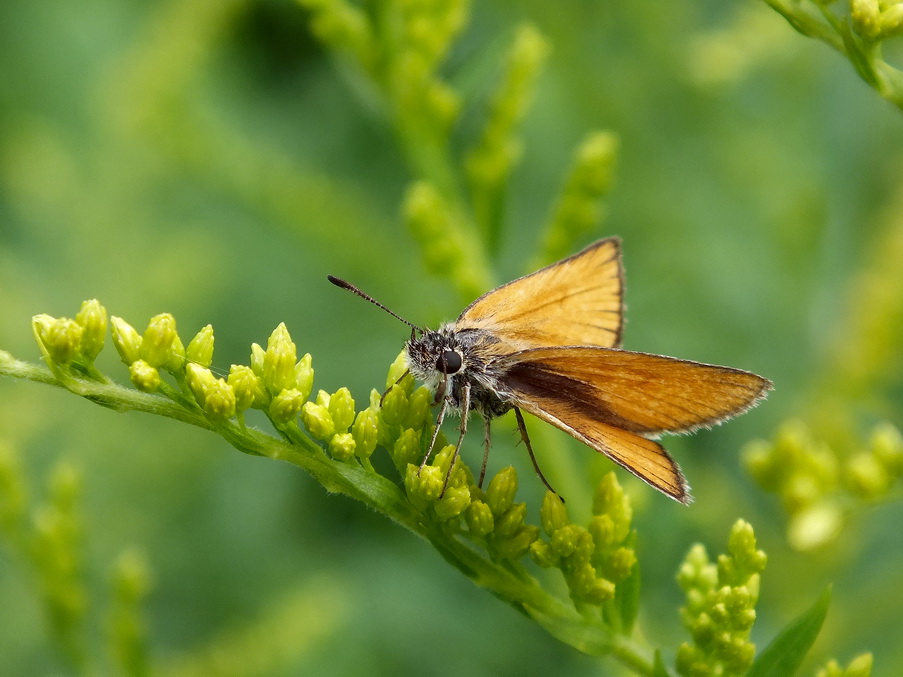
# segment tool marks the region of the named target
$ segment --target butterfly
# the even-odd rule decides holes
[[[716,425],[755,406],[773,386],[770,380],[744,370],[621,349],[624,319],[624,278],[620,238],[610,237],[595,242],[578,253],[487,292],[468,305],[456,320],[431,331],[412,324],[346,281],[329,275],[329,281],[370,301],[412,328],[411,338],[405,344],[409,372],[433,390],[439,410],[424,465],[434,447],[439,428],[449,410],[462,414],[454,460],[459,454],[471,410],[482,416],[485,428],[485,450],[479,484],[483,482],[490,445],[490,422],[511,410],[539,478],[554,492],[539,468],[528,437],[522,411],[564,431],[670,497],[685,504],[692,500],[686,479],[678,465],[656,439],[664,433],[685,433]]]

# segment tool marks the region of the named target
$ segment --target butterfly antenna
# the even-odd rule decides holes
[[[403,323],[409,326],[414,330],[422,333],[423,329],[406,320],[372,297],[364,292],[354,285],[340,278],[331,275],[327,275],[328,280],[335,285],[351,292],[370,302],[388,313]]]

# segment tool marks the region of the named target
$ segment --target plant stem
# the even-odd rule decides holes
[[[431,543],[448,562],[478,585],[531,617],[555,637],[583,652],[599,656],[612,655],[625,665],[642,674],[652,674],[652,652],[623,635],[612,632],[599,618],[581,614],[568,602],[547,593],[536,579],[518,564],[492,560],[472,543],[443,528],[441,523],[428,520],[410,502],[400,488],[389,479],[357,464],[337,461],[329,457],[317,443],[305,435],[294,436],[291,443],[259,430],[245,427],[236,420],[213,424],[199,411],[194,411],[157,393],[146,393],[110,382],[77,379],[68,372],[63,380],[45,367],[17,360],[0,350],[0,376],[8,376],[65,388],[85,398],[118,411],[138,411],[165,416],[216,432],[238,450],[250,454],[285,461],[306,471],[329,491],[343,494],[358,500]]]

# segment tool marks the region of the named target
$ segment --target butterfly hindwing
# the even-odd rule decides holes
[[[528,400],[518,400],[517,406],[571,435],[593,449],[605,455],[613,461],[657,489],[684,504],[691,502],[689,487],[678,465],[661,445],[654,441],[596,420],[587,412],[563,406],[552,398],[532,398]]]
[[[619,238],[607,238],[597,242],[578,253],[531,274],[503,285],[483,295],[466,308],[455,323],[455,330],[485,330],[516,350],[548,346],[561,346],[578,344],[611,347],[618,347],[621,341],[623,310],[623,276]]]

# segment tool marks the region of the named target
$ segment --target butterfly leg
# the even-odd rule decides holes
[[[452,472],[459,457],[460,451],[467,428],[468,415],[470,411],[471,398],[470,397],[470,384],[464,383],[461,388],[461,424],[459,436],[454,452],[449,464],[440,498],[442,498],[448,486]]]
[[[435,445],[440,429],[448,408],[449,402],[447,398],[442,400],[442,405],[437,416],[435,426],[433,432],[426,454],[425,454],[418,470],[418,476],[427,463]]]
[[[408,369],[391,385],[386,389],[380,398],[380,406],[382,406],[384,400],[388,393],[396,386],[400,384],[402,380],[410,374],[410,370]]]
[[[491,444],[490,425],[491,419],[487,417],[484,420],[484,444],[485,450],[478,482],[478,487],[482,488],[482,486],[486,472],[489,453]]]
[[[514,407],[514,409],[519,431],[527,449],[532,464],[536,473],[548,490],[557,495],[558,495],[547,480],[541,471],[532,449],[522,414],[519,408]]]

